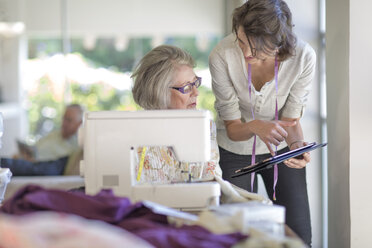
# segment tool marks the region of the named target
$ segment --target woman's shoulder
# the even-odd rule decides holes
[[[212,54],[218,54],[223,57],[226,57],[223,55],[230,53],[235,52],[236,48],[237,50],[236,37],[234,33],[231,33],[231,34],[223,38],[214,48],[211,53]]]
[[[315,51],[310,44],[305,41],[301,39],[297,39],[296,52],[296,57],[300,58],[298,59],[314,60],[316,59],[316,55]]]
[[[227,64],[231,64],[235,66],[235,63],[239,62],[240,56],[239,52],[240,52],[239,48],[236,42],[236,37],[234,33],[231,33],[231,34],[222,39],[211,52],[209,56],[209,60],[212,64],[216,62],[217,61],[221,61],[225,63],[228,61],[230,62]]]

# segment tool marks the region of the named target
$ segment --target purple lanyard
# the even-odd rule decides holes
[[[253,121],[255,119],[253,106],[251,93],[252,89],[252,81],[251,64],[248,63],[248,81],[249,97],[252,104],[251,105],[251,111]],[[275,81],[276,97],[275,116],[275,120],[278,121],[278,104],[277,100],[278,88],[278,64],[277,57],[275,57]],[[276,200],[276,197],[275,190],[278,179],[278,168],[276,163],[274,166],[274,173],[273,194],[273,200]],[[256,139],[256,134],[252,137],[254,138],[252,150],[251,164],[254,164],[255,162]],[[253,191],[254,182],[255,176],[255,172],[251,173],[251,191]],[[275,156],[277,152],[277,145],[275,148]]]

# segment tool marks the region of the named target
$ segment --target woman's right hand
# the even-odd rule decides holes
[[[284,141],[288,134],[284,128],[285,127],[290,127],[296,125],[297,121],[284,121],[280,120],[276,121],[254,120],[251,123],[251,128],[252,132],[256,134],[266,145],[273,156],[275,155],[272,145],[277,146],[282,142]]]

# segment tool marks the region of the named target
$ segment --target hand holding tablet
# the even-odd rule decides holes
[[[272,157],[256,163],[255,164],[244,167],[235,171],[235,175],[231,176],[234,177],[238,177],[244,175],[248,173],[256,172],[269,168],[271,168],[272,165],[280,163],[286,160],[294,157],[300,159],[303,153],[311,151],[315,149],[323,147],[327,145],[327,143],[318,144],[315,142],[307,145],[294,150],[289,151],[285,153],[278,155]]]

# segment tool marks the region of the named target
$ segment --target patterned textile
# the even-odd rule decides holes
[[[215,123],[211,120],[211,160],[205,163],[184,163],[178,161],[172,148],[163,146],[161,147],[146,147],[145,154],[142,154],[144,147],[138,147],[137,152],[137,164],[135,170],[135,176],[139,184],[148,183],[159,183],[182,182],[189,180],[189,171],[192,180],[201,181],[207,181],[214,180],[214,175],[222,176],[222,173],[218,163],[219,161],[219,152],[216,137],[216,128]],[[140,170],[140,166],[142,160],[142,156],[144,156],[142,169]],[[141,172],[138,176],[139,171]]]

